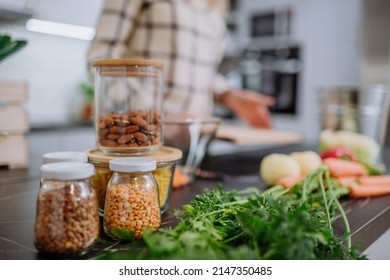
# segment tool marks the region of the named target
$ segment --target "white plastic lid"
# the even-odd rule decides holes
[[[74,180],[88,178],[94,174],[94,165],[89,163],[71,162],[59,162],[55,163],[43,164],[40,168],[41,177],[45,179],[51,179],[64,181],[65,180]]]
[[[156,169],[157,164],[155,159],[148,158],[144,157],[126,157],[122,158],[118,158],[112,159],[109,162],[109,166],[111,170],[121,172],[143,172],[152,171]]]
[[[87,162],[88,160],[88,156],[85,152],[69,151],[60,151],[56,152],[53,152],[47,153],[42,156],[42,164],[45,164],[59,162]]]

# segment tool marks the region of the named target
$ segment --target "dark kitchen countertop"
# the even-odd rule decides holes
[[[29,169],[11,170],[0,168],[0,259],[16,260],[20,259],[25,260],[44,259],[45,257],[39,254],[33,243],[33,234],[35,219],[36,199],[39,188],[39,167],[41,163],[41,155],[46,152],[62,150],[84,150],[94,145],[94,134],[92,126],[63,129],[33,131],[26,135],[30,145],[30,165]],[[169,209],[179,208],[184,204],[189,202],[206,188],[210,188],[221,182],[226,189],[243,188],[249,186],[256,186],[260,188],[265,188],[258,174],[260,159],[268,153],[276,151],[286,153],[293,151],[310,149],[310,147],[302,145],[292,145],[275,148],[259,149],[255,152],[251,151],[213,156],[206,156],[201,168],[222,174],[219,178],[213,179],[197,178],[193,184],[173,190]],[[390,228],[390,196],[362,199],[347,199],[343,201],[353,234],[352,238],[355,245],[358,241],[362,251],[372,244],[380,235]],[[92,251],[92,252],[82,257],[88,259],[93,258],[103,250],[109,247],[120,247],[122,244],[117,244],[101,233],[100,239]],[[163,217],[163,223],[174,225],[176,220],[172,215],[165,213]],[[390,149],[385,149],[384,156],[387,169],[390,170]],[[344,230],[342,223],[336,223],[335,228],[337,234],[342,234]]]

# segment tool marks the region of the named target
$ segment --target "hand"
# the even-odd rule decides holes
[[[254,127],[265,128],[272,128],[271,119],[271,114],[269,111],[268,107],[275,104],[274,98],[267,96],[261,94],[253,91],[247,90],[232,90],[223,94],[221,98],[221,103],[232,110],[235,115],[239,118],[245,121],[250,125]]]

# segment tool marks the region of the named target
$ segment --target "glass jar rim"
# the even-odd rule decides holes
[[[91,177],[94,173],[94,165],[90,163],[74,162],[58,162],[54,163],[50,163],[41,165],[40,170],[40,174],[43,179],[48,179],[64,181],[67,180],[72,180],[85,179]]]
[[[166,163],[175,162],[181,159],[182,157],[182,151],[179,149],[173,147],[163,146],[162,146],[155,152],[151,154],[141,156],[144,157],[151,158],[156,160],[158,165],[162,163]],[[98,163],[108,164],[109,160],[115,158],[120,158],[116,156],[110,156],[105,154],[97,148],[92,148],[94,149],[89,149],[85,151],[87,153],[89,162]]]
[[[115,158],[110,160],[109,163],[109,168],[114,171],[121,172],[146,172],[155,170],[157,165],[156,160],[150,158],[140,157],[124,157],[122,158]]]
[[[59,162],[87,162],[88,160],[88,156],[85,152],[73,151],[55,151],[57,152],[52,152],[46,153],[42,155],[42,164],[45,164]]]

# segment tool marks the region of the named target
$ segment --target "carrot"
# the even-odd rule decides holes
[[[364,176],[344,176],[336,178],[337,182],[343,186],[347,186],[353,184],[357,184],[371,186],[382,185],[386,185],[390,186],[390,175],[373,175],[375,176],[366,175]]]
[[[305,176],[287,176],[280,179],[276,182],[276,185],[281,185],[286,188],[290,188],[300,182],[304,180]]]
[[[390,185],[349,185],[348,187],[350,191],[349,196],[353,198],[358,198],[373,197],[378,196],[389,195],[390,193]]]
[[[185,185],[189,183],[190,179],[187,175],[182,173],[180,169],[176,168],[174,172],[173,178],[172,181],[172,187],[174,188],[178,188]]]
[[[362,176],[358,178],[359,183],[363,185],[385,185],[390,186],[390,175],[377,175],[373,176]]]
[[[359,163],[335,158],[327,158],[323,160],[323,162],[329,169],[330,173],[332,177],[354,176],[366,175],[368,174],[366,168],[365,170],[364,166]]]
[[[358,181],[358,177],[356,176],[344,176],[336,178],[336,180],[339,184],[343,186],[347,186],[351,184],[356,184]]]

